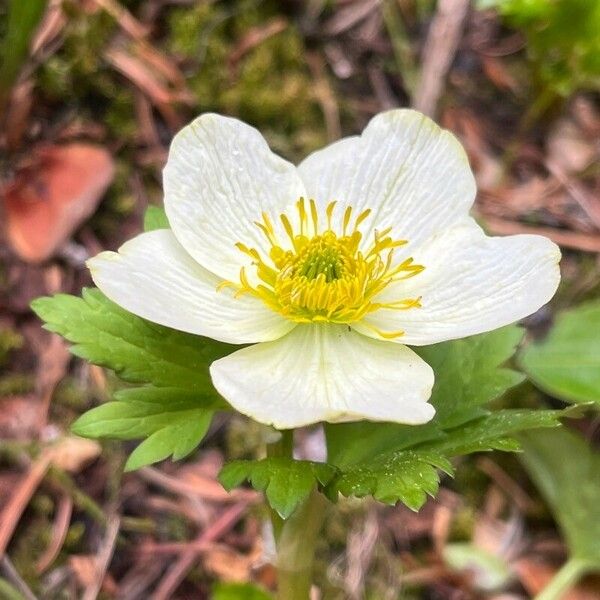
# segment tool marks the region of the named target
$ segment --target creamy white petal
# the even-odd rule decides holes
[[[357,212],[369,208],[373,211],[361,229],[366,233],[362,243],[371,243],[373,230],[393,227],[393,236],[409,240],[411,251],[435,232],[453,225],[466,217],[475,197],[476,187],[466,154],[458,140],[449,132],[442,129],[421,113],[406,108],[382,113],[372,119],[360,137],[346,138],[312,154],[301,163],[298,169],[304,181],[309,196],[315,199],[322,207],[332,200],[337,200],[341,206],[352,205]],[[337,209],[338,225],[344,209]]]
[[[137,315],[156,323],[183,331],[235,344],[250,343],[277,339],[291,330],[296,325],[266,308],[262,302],[249,296],[233,297],[232,291],[226,288],[217,293],[216,288],[222,280],[199,265],[186,253],[170,230],[157,230],[139,235],[123,245],[118,252],[103,252],[87,262],[94,282],[103,293],[120,306]]]
[[[366,419],[413,424],[425,423],[433,417],[435,410],[428,402],[434,380],[432,368],[407,347],[362,336],[344,326],[328,325],[299,325],[296,329],[277,341],[255,345],[238,351],[213,363],[210,370],[213,383],[222,396],[239,411],[258,421],[282,429],[298,427],[321,421],[336,422]]]
[[[240,265],[249,263],[250,259],[238,250],[235,245],[239,241],[250,247],[269,249],[265,237],[253,222],[260,220],[262,210],[277,216],[289,204],[305,194],[304,186],[294,166],[272,152],[261,134],[254,128],[238,120],[213,114],[204,114],[180,131],[173,140],[164,174],[165,209],[174,234],[185,249],[205,268],[227,279],[239,281]]]
[[[368,335],[377,336],[367,325],[386,331],[404,330],[406,334],[395,339],[399,344],[426,345],[489,331],[517,321],[533,313],[550,300],[556,291],[560,278],[559,262],[561,257],[559,248],[547,238],[535,235],[517,235],[505,237],[489,237],[471,220],[462,225],[436,236],[422,247],[415,257],[417,262],[425,266],[425,270],[413,278],[388,286],[376,300],[387,302],[408,297],[421,297],[422,307],[402,311],[382,309],[372,313],[354,328]]]

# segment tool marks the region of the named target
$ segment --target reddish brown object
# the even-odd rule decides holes
[[[43,147],[37,150],[29,163],[18,171],[13,181],[6,186],[3,197],[8,239],[16,253],[24,260],[31,262],[41,262],[49,258],[95,210],[105,191],[112,181],[114,173],[114,163],[112,157],[104,148],[82,143],[73,143],[68,145]]]

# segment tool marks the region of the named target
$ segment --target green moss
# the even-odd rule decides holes
[[[305,49],[300,35],[292,23],[283,30],[249,49],[234,64],[231,59],[239,49],[240,40],[244,40],[252,28],[263,27],[278,14],[272,3],[241,2],[236,5],[205,5],[173,11],[168,19],[169,31],[166,44],[167,50],[178,54],[186,59],[186,71],[189,75],[188,83],[197,98],[200,112],[214,111],[237,116],[261,129],[277,151],[293,159],[297,159],[325,143],[322,113],[314,97],[312,79],[305,60]]]
[[[0,366],[4,365],[10,352],[21,347],[23,343],[23,337],[16,331],[7,327],[0,327]]]
[[[74,522],[69,528],[65,537],[62,552],[76,552],[80,550],[81,544],[82,541],[86,532],[86,525],[82,522]]]
[[[471,541],[474,528],[477,521],[477,516],[476,512],[472,506],[461,506],[456,512],[453,519],[450,534],[450,538],[454,541]]]
[[[134,110],[134,94],[132,89],[128,86],[120,86],[115,89],[113,84],[112,100],[107,109],[104,119],[104,123],[112,136],[118,139],[131,139],[136,135],[138,128]]]
[[[52,521],[44,514],[39,514],[35,509],[35,496],[27,512],[27,518],[20,520],[17,532],[10,547],[10,553],[11,559],[17,571],[28,584],[34,593],[38,593],[42,582],[36,571],[36,563],[50,542],[52,527]]]
[[[49,100],[60,100],[65,99],[70,103],[91,99],[89,95],[94,96],[101,92],[102,85],[107,86],[107,74],[111,71],[102,55],[117,26],[112,17],[102,10],[92,13],[85,11],[76,3],[72,1],[63,4],[68,20],[64,32],[64,42],[58,51],[40,66],[38,77],[41,90],[47,95]],[[109,88],[114,89],[114,82],[112,78]]]
[[[71,377],[65,377],[59,384],[53,396],[53,405],[61,405],[67,408],[83,411],[88,406],[89,391],[85,388],[81,386],[77,380]]]
[[[208,3],[200,3],[190,9],[182,8],[173,10],[168,16],[168,26],[169,32],[165,43],[167,51],[171,54],[189,57],[195,56],[200,52],[203,39],[202,35],[205,29],[225,18],[225,14]]]
[[[55,504],[52,498],[46,494],[41,493],[35,495],[30,504],[30,506],[34,511],[42,516],[50,518],[52,517],[54,510]]]
[[[8,373],[0,378],[0,397],[6,396],[27,394],[33,391],[35,387],[35,381],[34,376],[21,373]]]
[[[0,398],[13,395],[25,394],[33,391],[35,383],[34,378],[30,375],[17,372],[9,372],[2,375],[0,370]],[[7,327],[0,327],[0,369],[7,365],[11,352],[17,350],[23,346],[23,337],[14,329]]]
[[[132,169],[131,165],[133,161],[128,161],[125,156],[117,161],[115,175],[113,182],[106,195],[98,211],[90,221],[91,225],[101,238],[114,238],[118,233],[122,226],[123,221],[132,215],[136,207],[136,200],[132,192],[130,184],[130,180]]]
[[[257,422],[235,415],[233,415],[229,422],[226,432],[226,436],[227,456],[233,459],[243,459],[256,458],[259,451],[263,451],[264,443],[265,427]]]

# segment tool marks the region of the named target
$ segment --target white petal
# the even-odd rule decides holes
[[[173,232],[183,247],[205,268],[227,279],[239,281],[240,266],[250,261],[234,245],[240,241],[250,247],[267,248],[264,236],[254,222],[260,220],[262,210],[277,215],[289,204],[305,194],[304,187],[295,166],[271,152],[265,140],[256,129],[238,120],[213,114],[204,114],[180,131],[173,140],[164,172],[165,209]]]
[[[550,300],[556,291],[560,278],[560,252],[557,246],[545,237],[534,235],[517,235],[505,237],[487,237],[473,221],[436,236],[415,255],[417,263],[425,265],[425,270],[413,278],[388,286],[377,300],[390,301],[408,297],[421,297],[422,307],[403,310],[381,309],[369,315],[356,329],[368,335],[376,335],[366,327],[366,323],[385,331],[404,330],[406,334],[396,339],[400,344],[426,345],[489,331],[517,321],[533,313]]]
[[[103,252],[87,262],[93,279],[100,290],[113,301],[130,312],[156,323],[186,332],[209,337],[225,342],[237,344],[274,340],[290,331],[296,325],[266,308],[261,301],[247,296],[235,298],[227,288],[217,292],[216,288],[222,280],[199,265],[185,252],[170,230],[157,230],[139,235],[126,243],[119,249],[119,253]]]
[[[362,228],[365,243],[372,241],[372,230],[393,227],[393,235],[397,238],[409,239],[411,251],[433,233],[460,221],[466,217],[475,197],[476,187],[466,154],[457,139],[450,133],[438,127],[433,121],[416,111],[402,109],[381,113],[372,119],[360,137],[346,138],[310,155],[300,165],[298,169],[305,183],[308,195],[322,206],[335,199],[343,206],[350,204],[358,211],[371,208],[371,215]],[[337,215],[341,219],[343,209],[338,208]]]
[[[245,348],[213,363],[210,370],[214,386],[236,409],[258,421],[282,429],[298,427],[321,421],[335,422],[365,419],[413,424],[425,423],[433,417],[435,409],[427,402],[435,379],[431,367],[409,349],[401,345],[370,339],[343,326],[327,325],[300,325],[286,336],[276,341]]]

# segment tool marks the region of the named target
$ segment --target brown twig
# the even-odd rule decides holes
[[[479,469],[491,478],[497,485],[500,490],[507,495],[519,510],[524,513],[532,509],[533,500],[515,480],[495,462],[485,456],[478,460],[477,465]]]
[[[327,77],[323,58],[318,53],[309,53],[307,56],[307,62],[314,78],[313,89],[314,94],[321,107],[324,117],[328,141],[333,142],[341,137],[341,128],[339,108],[335,94]]]
[[[600,253],[600,235],[592,235],[576,232],[559,230],[548,227],[541,227],[529,226],[519,223],[498,218],[485,217],[485,221],[486,229],[494,234],[502,235],[525,234],[534,234],[546,236],[560,246],[587,252]]]
[[[379,5],[379,0],[361,0],[354,2],[350,2],[344,7],[337,11],[324,25],[324,32],[328,35],[337,36],[350,29],[368,17]]]
[[[185,552],[171,567],[160,582],[150,600],[169,600],[193,565],[198,555],[198,550],[193,547]],[[213,542],[217,540],[233,527],[244,513],[248,505],[248,501],[242,501],[232,506],[220,515],[212,525],[203,531],[192,544],[201,546],[209,542]]]
[[[174,493],[188,497],[195,498],[203,498],[207,500],[223,502],[233,502],[243,500],[250,501],[259,497],[257,493],[251,490],[238,489],[230,493],[226,492],[219,483],[209,478],[201,478],[197,475],[195,478],[196,483],[181,480],[163,473],[156,469],[151,467],[146,467],[137,472],[139,476],[146,481]]]
[[[96,571],[95,578],[86,589],[81,600],[95,600],[100,592],[104,579],[114,551],[114,548],[120,526],[120,520],[117,514],[113,514],[108,519],[105,537],[103,541],[102,546],[96,561]]]
[[[579,205],[589,218],[597,229],[600,229],[600,202],[596,199],[590,199],[579,183],[570,178],[556,162],[550,160],[546,160],[545,165],[548,170],[560,183],[569,194]]]
[[[162,82],[158,81],[150,67],[139,59],[116,47],[110,47],[104,53],[104,57],[112,66],[126,77],[148,96],[158,109],[169,126],[176,131],[183,123],[181,116],[173,108],[172,104],[182,99],[175,93],[170,91]]]
[[[289,25],[288,21],[283,17],[275,17],[263,25],[251,28],[232,50],[227,60],[229,69],[233,71],[237,66],[239,62],[248,52],[268,39],[284,31]]]
[[[73,501],[69,495],[63,494],[60,499],[55,519],[52,530],[51,540],[45,551],[39,559],[36,565],[36,572],[41,575],[54,561],[58,555],[64,543],[68,530],[71,519],[73,507]]]
[[[463,25],[469,5],[469,0],[440,0],[426,40],[421,75],[415,95],[413,104],[416,109],[430,116],[435,116],[437,104],[443,88],[443,83],[453,61],[460,39]]]
[[[20,518],[34,493],[49,468],[53,454],[52,450],[47,450],[33,463],[32,463],[28,472],[17,486],[5,507],[0,516],[0,557],[4,556],[9,542],[15,530]]]
[[[113,17],[120,27],[125,31],[133,38],[137,40],[141,40],[145,39],[149,31],[147,26],[145,26],[139,21],[125,8],[118,2],[114,0],[94,0],[97,5]]]
[[[47,424],[48,414],[52,398],[56,387],[65,375],[71,356],[66,344],[60,336],[53,334],[48,342],[39,351],[36,388],[36,392],[40,400],[40,409],[38,421],[38,430],[41,431]]]

